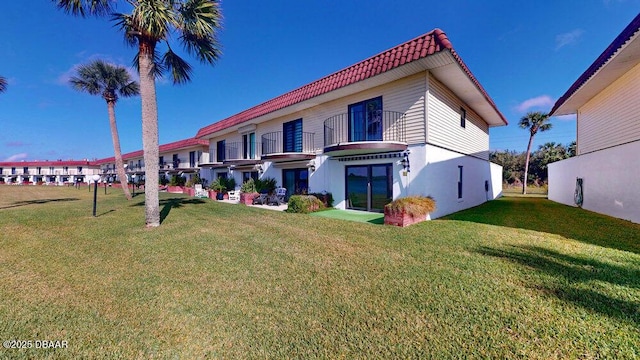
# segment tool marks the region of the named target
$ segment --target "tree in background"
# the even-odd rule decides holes
[[[531,154],[530,163],[530,170],[528,176],[528,180],[538,184],[545,183],[548,178],[548,164],[553,162],[562,160],[570,157],[575,156],[575,141],[565,146],[554,142],[549,142],[540,146],[536,151]],[[490,161],[503,166],[503,181],[509,184],[520,184],[524,172],[526,152],[517,152],[513,150],[495,150],[490,153]]]
[[[122,184],[125,185],[127,177],[125,171],[122,156],[115,114],[115,106],[119,96],[126,97],[130,97],[139,95],[139,86],[136,82],[132,80],[126,68],[109,64],[101,60],[97,60],[77,68],[77,76],[71,77],[70,82],[74,89],[94,95],[101,95],[107,104],[111,134],[113,143],[116,168],[116,172]],[[132,197],[127,186],[122,186],[123,192],[129,201]]]
[[[531,174],[534,175],[533,181],[539,180],[542,181],[546,181],[548,177],[548,164],[568,158],[569,156],[567,148],[561,144],[553,142],[548,142],[540,146],[532,155],[531,168]]]
[[[146,184],[158,184],[159,176],[159,151],[157,105],[155,79],[168,71],[174,84],[182,84],[190,81],[191,68],[189,64],[175,53],[170,45],[171,35],[175,36],[185,51],[204,63],[213,64],[219,57],[221,53],[217,37],[217,33],[221,27],[222,17],[218,2],[214,0],[126,0],[132,8],[129,14],[119,13],[112,14],[112,19],[123,32],[128,44],[138,48],[135,60],[140,76],[140,89],[142,105],[142,134]],[[100,16],[106,15],[112,12],[117,1],[111,0],[52,0],[65,12],[78,16],[89,14]],[[147,228],[160,226],[159,186],[147,186],[145,190],[145,219]],[[165,46],[165,51],[161,56],[157,45]]]
[[[552,125],[549,121],[549,116],[547,113],[537,112],[529,112],[520,119],[519,126],[524,129],[528,129],[530,133],[529,141],[526,152],[525,166],[523,180],[523,187],[522,194],[526,194],[526,190],[528,175],[528,171],[531,152],[531,148],[534,138],[538,131],[543,132],[551,129]]]
[[[6,91],[7,86],[7,82],[5,78],[1,76],[0,77],[0,93],[2,93]]]

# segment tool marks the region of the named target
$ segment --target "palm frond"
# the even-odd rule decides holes
[[[171,2],[159,0],[140,1],[137,6],[133,9],[131,16],[132,20],[131,24],[140,34],[139,36],[143,37],[149,41],[156,42],[160,40],[166,39],[169,32],[170,26],[175,26],[176,20],[176,15]]]
[[[123,31],[125,43],[130,46],[136,46],[138,43],[138,36],[141,33],[135,28],[134,20],[132,16],[128,14],[113,13],[111,19],[114,23],[114,27],[118,28]]]
[[[82,65],[77,68],[77,76],[73,76],[69,81],[74,89],[94,95],[102,94],[103,98],[108,101],[117,101],[118,97],[118,93],[125,97],[137,95],[138,91],[138,84],[131,80],[131,76],[124,67],[116,65],[110,64],[102,60],[97,60],[88,64]]]
[[[5,92],[7,88],[7,80],[3,77],[0,76],[0,93]]]
[[[170,46],[167,51],[164,55],[162,59],[162,63],[167,70],[171,73],[172,79],[174,84],[183,84],[191,80],[190,76],[192,71],[191,66],[187,62],[172,51]]]
[[[76,16],[86,17],[86,15],[103,16],[112,12],[115,6],[115,2],[111,0],[52,0],[58,8],[69,14]]]
[[[151,70],[153,72],[154,78],[158,79],[163,77],[163,75],[166,69],[158,52],[154,48],[153,61],[153,66]],[[140,73],[139,62],[139,57],[140,53],[138,51],[134,57],[132,64],[138,73]]]
[[[222,16],[217,2],[209,0],[189,0],[179,9],[180,17],[180,22],[177,29],[181,31],[180,41],[188,53],[198,58],[200,61],[212,64],[218,59],[221,53],[220,45],[216,37],[216,33],[221,27]]]

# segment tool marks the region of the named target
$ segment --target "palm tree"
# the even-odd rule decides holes
[[[221,52],[216,35],[221,26],[222,15],[216,0],[125,0],[133,8],[129,14],[120,13],[112,14],[112,19],[123,32],[128,44],[138,49],[135,60],[140,76],[140,88],[141,92],[143,145],[145,168],[145,180],[147,184],[157,184],[159,179],[159,156],[157,110],[155,78],[167,72],[171,75],[174,84],[182,84],[190,81],[191,68],[189,64],[175,53],[170,45],[171,35],[177,36],[177,40],[187,52],[202,62],[212,64],[217,60]],[[65,12],[80,16],[91,14],[100,16],[111,12],[115,3],[113,0],[52,0]],[[160,225],[160,215],[158,194],[159,190],[157,186],[148,186],[145,192],[145,215],[147,227],[155,227]],[[167,48],[162,56],[158,49],[159,45]]]
[[[5,78],[1,76],[0,77],[0,93],[2,93],[6,91],[7,86],[7,82]]]
[[[132,80],[126,68],[109,64],[101,60],[96,60],[86,65],[80,66],[77,70],[77,76],[71,77],[70,82],[73,87],[79,91],[86,92],[92,95],[101,95],[107,104],[112,139],[116,166],[116,172],[121,182],[127,179],[124,167],[115,115],[115,105],[119,96],[126,97],[130,97],[139,95],[139,87],[138,83]],[[127,186],[122,186],[123,192],[129,201],[132,197]]]
[[[531,148],[533,141],[534,136],[536,135],[538,131],[544,132],[552,128],[552,124],[548,122],[549,120],[549,115],[547,113],[537,112],[529,112],[524,116],[520,119],[519,126],[524,129],[528,129],[530,133],[530,136],[526,152],[525,168],[522,194],[526,194],[526,189],[528,174],[529,164],[531,152]]]

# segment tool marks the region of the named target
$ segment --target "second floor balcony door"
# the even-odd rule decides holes
[[[349,105],[349,142],[366,141],[382,141],[382,96],[357,103]]]

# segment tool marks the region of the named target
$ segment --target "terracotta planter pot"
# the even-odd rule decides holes
[[[392,213],[385,209],[384,216],[384,225],[391,225],[403,227],[411,225],[420,222],[428,220],[428,214],[422,216],[418,216],[414,217],[404,212],[400,213]]]
[[[183,189],[183,193],[188,195],[192,197],[195,196],[195,189],[190,187],[186,187]]]
[[[210,199],[215,200],[216,198],[216,191],[212,190],[208,190],[208,195]]]
[[[184,188],[181,186],[168,186],[168,192],[173,193],[184,193]]]
[[[241,193],[240,196],[240,203],[246,205],[252,205],[253,203],[253,199],[258,196],[259,196],[259,193],[255,192],[257,193]]]

